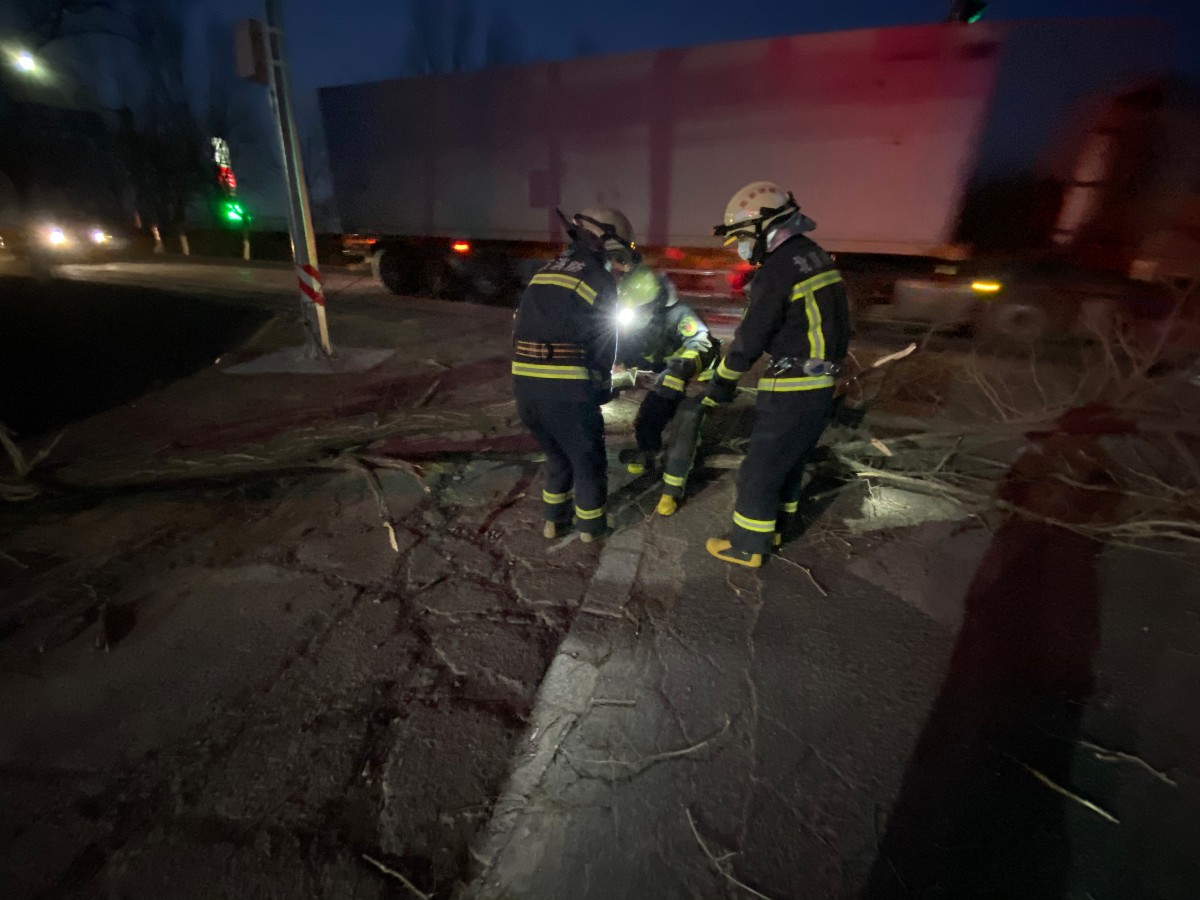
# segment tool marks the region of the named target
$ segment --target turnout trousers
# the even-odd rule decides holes
[[[532,434],[546,457],[545,485],[543,491],[544,519],[558,523],[570,523],[573,514],[582,533],[601,534],[607,526],[607,463],[603,420],[599,404],[592,400],[554,398],[540,384],[532,389],[521,383],[526,379],[516,378],[514,388],[519,418]]]
[[[683,498],[685,494],[687,479],[694,465],[695,457],[701,438],[702,427],[707,410],[701,403],[701,398],[684,399],[680,405],[675,433],[665,457],[663,468],[663,493],[677,499]]]
[[[796,514],[801,493],[801,484],[805,463],[830,420],[832,410],[833,388],[823,388],[818,390],[790,392],[759,390],[749,449],[739,473],[737,496],[730,539],[734,550],[764,554],[770,553],[774,533],[782,529],[781,516],[785,521]]]

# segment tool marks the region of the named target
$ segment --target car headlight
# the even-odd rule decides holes
[[[90,231],[89,236],[92,243],[99,245],[109,242],[112,237],[101,229],[94,229]]]
[[[55,227],[49,229],[46,233],[46,240],[51,246],[58,247],[65,246],[68,242],[68,238],[65,232],[60,228]]]

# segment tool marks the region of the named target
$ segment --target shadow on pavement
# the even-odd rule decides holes
[[[1042,779],[1074,792],[1070,768],[1085,703],[1094,691],[1093,658],[1099,647],[1098,544],[1061,527],[1014,515],[996,533],[967,593],[964,620],[944,683],[911,759],[864,896],[870,898],[913,897],[982,897],[1061,898],[1066,896],[1070,853],[1064,804],[1070,802]],[[1037,437],[1000,487],[1001,498],[1049,518],[1070,522],[1107,520],[1120,500],[1104,470],[1103,452],[1091,435],[1057,433]],[[1059,472],[1081,487],[1051,478]]]

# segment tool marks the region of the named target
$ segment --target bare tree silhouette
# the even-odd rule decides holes
[[[500,9],[487,22],[481,17],[478,6],[471,0],[413,0],[411,24],[403,64],[403,75],[445,74],[493,65],[511,64],[520,61],[522,56],[517,32],[508,15]]]

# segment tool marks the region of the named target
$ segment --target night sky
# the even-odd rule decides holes
[[[328,0],[284,0],[285,28],[302,131],[315,136],[321,132],[314,93],[318,87],[397,77],[414,73],[408,48],[414,2],[429,2],[444,15],[447,26],[468,4],[475,20],[469,66],[484,66],[486,32],[493,21],[504,29],[507,55],[520,62],[808,32],[940,21],[948,10],[950,0],[878,0],[855,3],[790,0],[701,4],[684,0],[607,0],[601,3],[565,3],[560,0],[382,0],[371,3],[333,3]],[[1090,16],[1156,16],[1171,20],[1179,43],[1164,50],[1164,62],[1200,82],[1200,6],[1193,0],[992,0],[985,15],[989,19]],[[197,0],[189,4],[192,30],[199,35],[215,21],[231,26],[237,19],[263,16],[262,0]],[[254,181],[268,181],[267,167],[242,159],[243,183],[253,194]],[[268,192],[259,195],[260,212],[276,203]],[[196,68],[208,65],[196,40]]]

